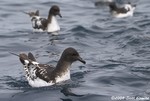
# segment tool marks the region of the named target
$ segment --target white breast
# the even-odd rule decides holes
[[[62,77],[57,77],[56,79],[56,83],[68,80],[70,79],[70,70],[67,70],[66,74],[65,72],[64,75],[60,76]]]
[[[52,16],[51,23],[48,24],[47,28],[47,32],[56,32],[60,30],[60,28],[56,19],[55,16]]]

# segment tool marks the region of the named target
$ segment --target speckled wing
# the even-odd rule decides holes
[[[33,68],[32,72],[33,70],[32,75],[36,75],[35,76],[40,78],[46,81],[47,82],[51,81],[50,80],[50,79],[49,75],[50,77],[52,70],[53,72],[54,67],[46,64],[40,64],[37,62],[36,61],[36,60],[32,53],[29,52],[28,55],[28,60],[29,58],[31,62],[32,61],[30,65],[28,66],[31,68]]]
[[[42,18],[39,16],[33,16],[31,20],[32,24],[32,27],[35,29],[42,29],[44,31],[46,29],[47,25],[47,19],[43,18]]]
[[[47,82],[51,81],[51,74],[54,69],[54,67],[49,65],[43,64],[39,64],[37,65],[36,76],[39,77],[41,79],[45,80]]]
[[[29,79],[33,80],[37,79],[39,76],[39,78],[45,80],[43,81],[49,82],[50,80],[50,76],[52,72],[54,69],[54,67],[46,64],[40,64],[37,62],[36,61],[36,60],[32,53],[28,53],[28,57],[26,54],[23,53],[19,55],[19,58],[21,62],[24,66],[25,73],[28,80],[31,80]]]
[[[32,26],[34,29],[39,29],[39,23],[38,25],[39,20],[39,16],[34,16],[31,18]]]
[[[127,13],[129,10],[123,7],[121,9],[120,7],[117,11],[117,13]]]
[[[31,79],[32,79],[32,80],[36,78],[35,72],[36,70],[35,66],[32,64],[32,62],[25,53],[21,53],[19,56],[19,58],[24,67],[25,73],[26,76],[28,80]]]
[[[48,20],[44,18],[40,18],[41,24],[41,28],[44,30],[46,30],[48,24]]]

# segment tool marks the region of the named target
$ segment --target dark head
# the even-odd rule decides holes
[[[53,16],[60,15],[58,16],[62,17],[60,13],[60,9],[57,5],[53,5],[50,9],[49,11],[49,15],[55,15]]]
[[[114,10],[118,9],[117,8],[117,6],[115,2],[111,2],[110,4],[109,2],[109,7],[111,11]]]
[[[84,65],[86,63],[80,56],[78,52],[73,48],[70,47],[70,48],[65,49],[62,54],[61,59],[65,60],[65,61],[73,63],[73,62],[78,61],[82,62]]]

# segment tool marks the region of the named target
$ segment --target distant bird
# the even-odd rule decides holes
[[[113,16],[117,18],[122,18],[126,17],[133,16],[133,15],[136,5],[131,5],[131,3],[130,2],[121,6],[119,6],[115,3],[117,2],[113,2],[109,3],[109,5],[110,11]]]
[[[23,12],[29,15],[31,19],[33,30],[34,28],[34,32],[46,32],[54,34],[52,35],[57,35],[59,30],[60,30],[59,24],[58,23],[56,19],[56,15],[60,16],[61,17],[62,17],[60,13],[60,9],[57,5],[53,5],[50,9],[48,15],[48,16],[49,17],[45,18],[40,17],[39,12],[39,10],[38,10],[34,12]]]
[[[50,86],[60,82],[65,81],[70,79],[70,68],[72,63],[76,61],[79,61],[85,64],[86,62],[81,58],[79,54],[75,49],[70,47],[70,48],[65,49],[62,54],[56,66],[57,67],[51,66],[53,65],[42,64],[38,63],[32,53],[29,52],[27,56],[25,53],[20,53],[22,54],[18,55],[20,60],[24,67],[25,73],[25,75],[30,86],[31,85],[33,87],[37,87]]]
[[[95,4],[94,2],[95,6],[107,5],[112,2],[114,2],[114,0],[96,0]]]

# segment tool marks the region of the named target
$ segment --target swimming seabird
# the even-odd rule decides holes
[[[31,19],[33,30],[34,28],[34,32],[46,32],[50,33],[54,35],[57,35],[59,30],[60,30],[60,28],[56,18],[56,15],[60,16],[61,17],[62,17],[60,13],[60,9],[59,6],[55,5],[53,5],[50,9],[48,15],[48,16],[49,17],[45,18],[40,17],[39,12],[39,10],[38,10],[34,12],[27,12],[29,13],[25,12],[25,13],[29,15]]]
[[[51,65],[46,64],[42,64],[38,63],[32,53],[30,51],[27,56],[25,53],[21,53],[19,56],[19,58],[21,62],[23,65],[25,71],[25,75],[30,86],[31,85],[33,87],[37,87],[50,86],[60,82],[65,81],[70,79],[70,68],[72,63],[76,61],[79,61],[83,63],[84,64],[86,63],[80,56],[78,52],[73,48],[69,47],[70,48],[65,49],[62,54],[56,66],[57,67],[55,67]]]

